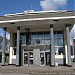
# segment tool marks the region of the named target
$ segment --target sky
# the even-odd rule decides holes
[[[75,7],[74,3],[75,5],[75,0],[0,0],[0,16],[3,16],[4,14],[8,14],[21,13],[27,10],[41,11],[46,10],[44,11],[57,10],[62,10],[75,11]],[[0,35],[3,35],[2,31],[4,31],[0,29]],[[7,32],[7,38],[9,38],[9,34]]]
[[[1,16],[5,14],[13,13],[17,13],[22,12],[28,10],[32,10],[32,9],[36,11],[49,10],[67,10],[72,11],[70,10],[74,11],[75,10],[74,6],[75,0],[0,0],[0,16]]]

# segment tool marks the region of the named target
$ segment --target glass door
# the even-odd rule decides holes
[[[33,52],[29,52],[29,65],[32,66],[33,66]]]
[[[46,64],[46,65],[50,65],[50,52],[45,52]]]
[[[33,66],[33,52],[24,52],[24,65],[27,66]]]
[[[40,55],[40,66],[45,66],[45,52],[41,52]]]
[[[24,53],[24,65],[28,66],[28,55],[29,57],[28,53]]]

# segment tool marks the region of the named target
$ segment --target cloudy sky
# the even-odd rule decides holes
[[[74,11],[75,10],[74,6],[75,2],[75,0],[0,0],[0,15],[2,15],[12,13],[17,13],[22,12],[27,10],[31,10],[32,9],[36,11],[47,10],[70,10]]]
[[[56,10],[62,8],[62,9],[66,9],[66,6],[68,2],[68,0],[41,0],[40,2],[40,6],[41,6],[43,10]]]
[[[54,10],[62,10],[75,11],[75,5],[74,7],[75,1],[75,0],[0,0],[0,16],[4,16],[2,15],[6,14],[19,13],[27,10],[31,10],[40,11],[44,10],[46,11],[49,10],[47,11]],[[4,31],[0,29],[0,35],[4,34],[1,32]],[[9,38],[9,34],[7,32],[7,38]]]

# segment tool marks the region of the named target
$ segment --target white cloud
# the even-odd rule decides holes
[[[43,10],[56,10],[60,7],[64,8],[62,7],[66,5],[68,0],[41,0],[40,2],[40,6],[41,6]]]

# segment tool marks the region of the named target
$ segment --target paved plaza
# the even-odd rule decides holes
[[[51,67],[47,66],[43,67],[45,66],[37,67],[30,66],[26,67],[26,66],[17,67],[13,65],[14,66],[0,66],[0,75],[75,75],[74,66],[73,64],[73,67],[60,66],[56,67]]]

